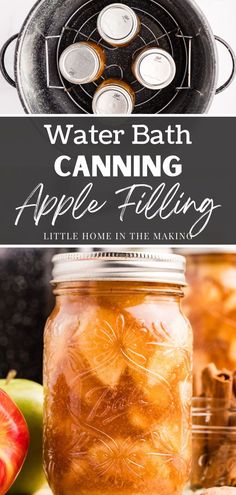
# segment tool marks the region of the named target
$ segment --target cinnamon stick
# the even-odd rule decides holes
[[[234,371],[233,374],[233,385],[232,400],[233,406],[236,407],[236,371]]]
[[[218,370],[214,363],[210,363],[202,372],[202,383],[204,396],[212,400],[212,409],[209,421],[209,427],[215,427],[217,426],[222,427],[228,426],[229,418],[229,410],[232,401],[233,385],[233,373],[225,369],[221,370]],[[219,442],[216,435],[215,440],[211,439],[211,443],[208,447],[208,451],[214,450]]]
[[[232,399],[233,385],[233,373],[225,369],[221,370],[218,370],[214,363],[210,363],[203,371],[202,374],[202,378],[203,396],[216,400],[224,401],[226,405],[230,404]]]

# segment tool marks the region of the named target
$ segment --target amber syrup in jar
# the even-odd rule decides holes
[[[44,419],[44,462],[49,484],[55,495],[81,494],[86,495],[181,495],[190,474],[191,456],[191,383],[192,337],[191,328],[181,309],[182,289],[184,282],[184,260],[181,256],[166,255],[147,255],[136,253],[98,253],[86,254],[73,253],[54,257],[54,293],[56,297],[55,307],[47,322],[45,333],[44,372],[45,402]]]

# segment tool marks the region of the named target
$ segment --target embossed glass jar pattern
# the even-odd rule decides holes
[[[138,280],[88,280],[61,281],[53,286],[56,299],[55,309],[48,320],[45,331],[44,377],[45,395],[44,436],[44,463],[50,487],[56,495],[111,495],[181,495],[190,473],[191,443],[191,368],[192,338],[191,329],[181,310],[180,302],[182,295],[181,284]],[[94,266],[90,272],[96,278]]]
[[[236,252],[220,252],[219,250],[215,252],[208,251],[189,254],[187,261],[187,274],[188,286],[186,290],[186,296],[184,300],[184,309],[193,327],[194,333],[194,392],[196,396],[201,394],[201,372],[209,363],[213,362],[220,369],[226,368],[232,371],[236,369]]]
[[[193,441],[192,473],[189,493],[202,493],[202,489],[217,487],[236,487],[236,412],[235,403],[223,399],[193,398],[192,418],[193,420],[193,434],[192,432]]]

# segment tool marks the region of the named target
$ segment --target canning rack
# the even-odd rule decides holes
[[[77,9],[62,28],[59,35],[45,37],[47,88],[52,89],[58,89],[66,92],[68,96],[81,111],[88,114],[92,113],[92,101],[95,90],[105,79],[115,78],[123,79],[131,85],[136,95],[136,103],[134,113],[162,113],[178,95],[180,91],[196,91],[200,93],[192,84],[192,52],[194,40],[200,35],[200,31],[196,34],[188,36],[183,33],[180,26],[169,11],[155,1],[151,3],[155,5],[157,16],[144,8],[138,7],[135,2],[131,7],[137,14],[141,22],[141,31],[137,38],[128,46],[119,48],[110,46],[103,41],[97,30],[97,18],[102,6],[97,10],[95,0],[89,0]],[[84,85],[74,85],[65,80],[60,73],[59,64],[59,59],[62,52],[67,46],[80,41],[92,41],[99,45],[106,51],[107,65],[104,73],[98,81]],[[169,51],[176,63],[176,76],[173,82],[166,88],[154,91],[143,87],[134,77],[131,70],[132,60],[139,51],[150,46],[158,46]],[[91,15],[87,16],[87,8],[91,7],[91,1],[93,5]],[[160,19],[165,18],[165,25]],[[155,106],[155,112],[152,111]]]

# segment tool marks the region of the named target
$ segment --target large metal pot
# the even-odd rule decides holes
[[[225,41],[213,35],[207,19],[192,0],[126,0],[125,3],[134,9],[141,20],[142,28],[139,37],[128,46],[116,49],[103,43],[99,35],[96,26],[98,15],[102,8],[113,1],[101,0],[39,0],[29,14],[19,34],[7,41],[1,50],[1,71],[10,84],[16,86],[25,111],[32,114],[79,113],[92,113],[92,98],[98,84],[102,81],[82,86],[69,84],[61,75],[59,69],[59,57],[63,50],[72,43],[88,39],[100,44],[106,49],[107,65],[103,78],[120,77],[132,85],[136,95],[136,104],[134,113],[145,114],[168,113],[183,113],[192,114],[207,112],[215,94],[228,87],[235,75],[235,57],[233,51]],[[135,80],[131,69],[132,61],[136,53],[146,45],[152,46],[157,44],[171,54],[176,64],[176,75],[173,81],[168,87],[155,91],[143,87]],[[216,40],[224,44],[229,51],[232,59],[232,73],[224,85],[217,89],[218,67]],[[15,82],[7,74],[4,62],[7,46],[17,37],[15,57]]]

